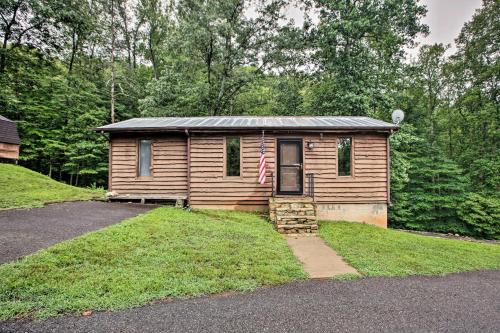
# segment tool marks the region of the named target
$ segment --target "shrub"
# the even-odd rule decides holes
[[[486,197],[477,193],[468,193],[465,200],[458,210],[458,215],[461,220],[470,227],[474,234],[481,237],[493,239],[500,239],[500,198],[496,197]]]

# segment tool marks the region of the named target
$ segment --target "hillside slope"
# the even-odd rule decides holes
[[[39,207],[46,203],[66,201],[85,200],[102,198],[104,193],[102,190],[93,190],[80,188],[64,184],[56,181],[48,177],[23,167],[9,164],[0,163],[0,209],[18,208]]]

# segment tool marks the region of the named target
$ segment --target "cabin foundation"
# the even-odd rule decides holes
[[[317,211],[317,218],[320,220],[343,221],[357,222],[374,225],[384,228],[387,228],[387,203],[319,203],[316,205]]]
[[[318,229],[316,218],[316,207],[314,201],[311,197],[300,197],[296,198],[290,197],[271,197],[269,200],[269,215],[270,219],[274,224],[277,231],[281,233],[291,234],[294,233],[316,233]]]

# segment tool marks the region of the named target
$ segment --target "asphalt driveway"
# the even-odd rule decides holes
[[[276,287],[263,288],[251,293],[240,293],[173,301],[162,301],[146,306],[115,312],[98,312],[89,317],[75,316],[64,316],[36,322],[28,321],[12,321],[0,323],[0,332],[199,332],[500,332],[500,271],[482,271],[449,275],[442,277],[371,278],[352,281],[313,280]]]
[[[70,239],[82,234],[99,229],[145,212],[153,208],[154,206],[120,203],[112,203],[93,201],[80,201],[52,204],[41,208],[25,209],[17,209],[0,211],[0,263],[11,261],[64,240]]]

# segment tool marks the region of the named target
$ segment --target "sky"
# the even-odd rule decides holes
[[[420,44],[431,44],[435,43],[452,44],[448,54],[454,53],[455,49],[454,39],[458,36],[465,22],[470,21],[476,9],[481,8],[482,0],[421,0],[420,2],[426,6],[428,11],[427,16],[423,19],[423,23],[428,24],[431,33],[425,37],[422,36],[416,39]],[[408,50],[409,56],[416,56],[419,50]]]

